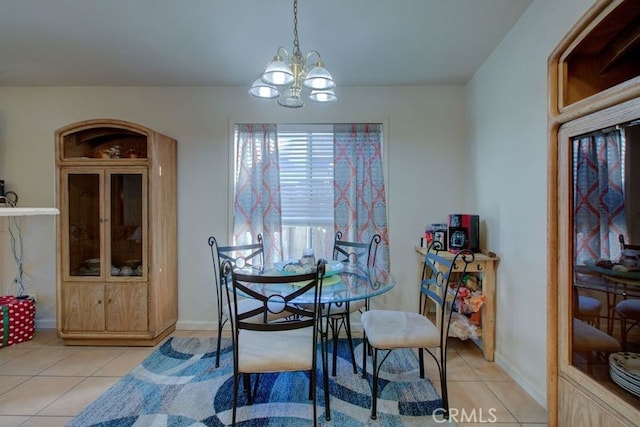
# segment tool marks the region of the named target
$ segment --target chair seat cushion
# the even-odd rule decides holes
[[[282,331],[272,331],[266,332],[262,331],[244,330],[239,331],[238,351],[238,373],[255,373],[280,372],[309,370],[312,368],[313,356],[315,352],[315,346],[313,342],[313,327]]]
[[[375,348],[380,349],[407,348],[423,348],[438,347],[440,344],[440,333],[434,324],[427,318],[417,313],[388,310],[369,310],[362,314],[361,321],[369,343]]]
[[[579,306],[578,310],[580,314],[598,315],[602,307],[602,303],[597,299],[592,297],[586,296],[579,296]]]
[[[602,331],[578,319],[573,318],[573,351],[590,351],[613,352],[619,351],[621,347],[618,341],[614,338]]]
[[[640,299],[629,299],[619,302],[616,306],[616,310],[618,313],[626,318],[636,320],[640,320]]]

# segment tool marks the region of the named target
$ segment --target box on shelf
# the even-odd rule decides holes
[[[0,347],[5,347],[22,342],[28,341],[33,338],[35,331],[35,304],[33,300],[28,298],[17,298],[13,296],[0,296]]]

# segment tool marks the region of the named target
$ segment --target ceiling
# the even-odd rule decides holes
[[[281,45],[290,51],[293,43],[293,0],[0,0],[0,86],[249,86]],[[336,81],[338,91],[341,86],[419,85],[456,85],[466,83],[528,7],[532,0],[298,0],[298,29],[302,54],[317,50]]]

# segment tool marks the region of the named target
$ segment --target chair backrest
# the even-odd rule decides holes
[[[264,263],[264,248],[262,235],[258,234],[256,243],[232,246],[220,246],[218,249],[220,263],[226,260],[230,261],[234,269],[248,269],[260,271],[263,269]]]
[[[624,237],[621,233],[619,236],[619,238],[620,246],[621,250],[629,249],[634,250],[640,250],[640,245],[626,244],[625,241]]]
[[[221,272],[221,268],[219,254],[219,249],[217,241],[213,235],[208,238],[208,244],[210,247],[213,269],[214,287],[215,287],[218,312],[220,315],[222,308],[223,302],[221,296],[222,296],[221,287],[221,280],[220,276]]]
[[[420,286],[420,312],[426,315],[427,303],[430,299],[435,305],[435,317],[440,320],[435,322],[439,326],[441,351],[446,351],[447,340],[452,317],[454,310],[454,304],[460,290],[464,285],[463,281],[468,265],[474,261],[475,255],[469,250],[463,250],[452,256],[444,257],[441,250],[442,242],[434,240],[428,247],[424,261],[422,278]]]
[[[253,244],[234,246],[219,246],[215,237],[211,235],[208,239],[208,244],[210,247],[213,269],[214,287],[215,287],[218,313],[222,313],[222,308],[225,303],[222,297],[223,293],[221,289],[223,283],[221,279],[221,265],[225,260],[230,262],[233,268],[249,268],[253,270],[261,271],[264,263],[264,253],[261,233],[257,235],[257,243]]]
[[[224,286],[227,292],[230,312],[236,313],[232,322],[232,334],[236,342],[239,330],[278,331],[314,327],[314,344],[316,340],[316,322],[319,317],[319,304],[322,287],[322,281],[325,271],[325,260],[318,260],[317,270],[310,273],[295,275],[265,275],[258,273],[249,273],[234,268],[229,260],[223,261],[221,270],[224,283],[231,279],[232,286]],[[242,298],[250,297],[262,303],[254,309],[242,312],[237,309],[237,302]],[[308,292],[313,292],[315,304],[296,304],[295,298]],[[277,314],[282,312],[289,312],[291,316],[269,320],[269,313]],[[263,322],[255,322],[256,317],[262,317]],[[272,289],[271,293],[264,290]]]
[[[356,264],[365,267],[375,266],[378,247],[381,241],[380,235],[376,234],[373,236],[369,242],[355,242],[342,240],[342,231],[337,231],[335,237],[333,251],[333,259],[345,263]]]

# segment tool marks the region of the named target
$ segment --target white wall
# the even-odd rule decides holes
[[[391,268],[399,282],[396,288],[376,301],[392,308],[416,310],[417,266],[414,250],[425,224],[442,221],[447,213],[467,209],[464,183],[466,147],[464,124],[464,87],[418,87],[338,88],[339,103],[328,105],[309,105],[300,110],[286,110],[270,102],[252,99],[243,88],[0,88],[0,169],[8,187],[20,194],[20,206],[54,206],[54,130],[68,124],[82,120],[107,117],[136,122],[178,139],[179,329],[215,328],[214,291],[210,281],[211,263],[206,240],[212,234],[224,242],[228,235],[231,122],[328,122],[381,121],[385,125],[388,162],[388,191]],[[31,217],[23,220],[26,270],[28,274],[27,291],[38,294],[37,327],[55,327],[55,219]],[[0,232],[0,288],[2,292],[13,277],[15,267],[6,246],[8,239],[6,233]]]
[[[592,4],[593,0],[536,0],[475,75],[467,87],[471,179],[476,182],[474,194],[479,215],[486,220],[486,247],[496,251],[501,259],[498,266],[496,361],[533,396],[542,404],[546,406],[546,327],[547,264],[546,260],[547,180],[547,58],[569,29]]]

